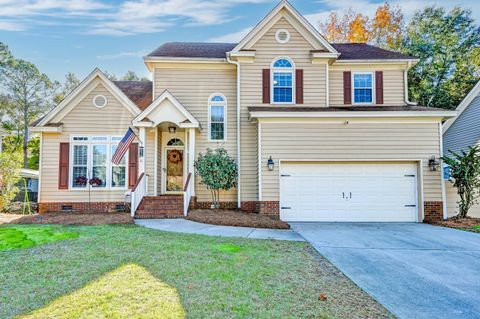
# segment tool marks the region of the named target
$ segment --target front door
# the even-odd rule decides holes
[[[165,163],[164,170],[166,179],[164,179],[165,183],[164,188],[167,193],[182,192],[184,183],[184,147],[165,147]]]

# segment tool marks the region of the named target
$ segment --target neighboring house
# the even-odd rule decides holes
[[[20,171],[21,180],[19,181],[17,185],[20,189],[20,192],[16,195],[15,200],[21,202],[25,201],[25,193],[27,190],[29,201],[32,202],[36,202],[38,197],[38,185],[39,173],[37,170],[21,168]]]
[[[288,221],[410,221],[437,220],[443,218],[444,191],[441,173],[430,160],[441,156],[441,122],[457,112],[416,106],[408,102],[407,71],[418,59],[364,44],[331,44],[286,1],[281,1],[241,42],[232,44],[210,43],[165,43],[145,57],[144,61],[153,78],[153,82],[112,82],[96,68],[59,106],[33,125],[32,130],[41,134],[40,211],[88,210],[88,189],[76,183],[77,176],[96,175],[106,182],[100,187],[93,188],[91,196],[95,209],[112,210],[121,209],[127,189],[132,189],[132,211],[137,218],[184,215],[189,207],[211,207],[210,193],[194,175],[194,159],[208,148],[225,147],[239,165],[239,183],[237,189],[221,193],[222,206],[270,215]],[[119,140],[130,126],[140,138],[131,148],[122,165],[112,167],[110,158]]]
[[[458,117],[446,121],[443,126],[443,144],[444,154],[448,156],[451,155],[449,151],[459,153],[468,150],[469,146],[480,145],[480,80],[460,104],[457,108],[458,113]],[[457,191],[452,182],[446,181],[447,212],[448,218],[458,214],[458,203],[459,199]],[[469,216],[476,217],[480,217],[480,205],[474,205],[469,212]]]

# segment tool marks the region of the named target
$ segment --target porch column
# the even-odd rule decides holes
[[[145,165],[146,153],[146,129],[145,127],[141,127],[139,128],[139,132],[140,146],[142,150],[143,148],[143,156],[140,156],[139,159],[139,174],[145,173],[146,171]]]
[[[195,176],[194,171],[195,149],[195,128],[189,128],[188,131],[188,157],[189,155],[188,164],[188,173],[192,173],[190,181],[191,186],[191,192],[192,196],[195,196]]]

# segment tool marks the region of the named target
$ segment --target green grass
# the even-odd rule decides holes
[[[51,226],[39,226],[35,227],[29,226],[15,226],[17,227],[0,228],[0,251],[18,249],[32,247],[38,245],[54,242],[60,240],[70,239],[78,237],[78,233],[72,232],[59,231],[58,227],[55,228]]]
[[[0,252],[0,318],[147,318],[385,318],[392,316],[321,257],[312,251],[308,244],[278,241],[215,237],[169,233],[133,226],[119,226],[65,226],[49,227],[28,226],[0,228],[4,232],[20,229],[23,234],[35,232],[39,229],[49,229],[54,233],[78,233],[78,238],[71,240],[63,240],[24,249],[18,249]],[[318,300],[321,293],[329,296],[326,301]]]
[[[476,225],[476,226],[471,227],[475,229],[480,229],[480,225]]]

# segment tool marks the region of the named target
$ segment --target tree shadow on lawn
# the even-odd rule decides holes
[[[164,318],[169,319],[186,318],[186,313],[181,303],[178,291],[150,274],[145,268],[135,264],[126,264],[106,274],[76,291],[61,297],[41,308],[27,315],[19,316],[18,319],[50,318],[61,319],[90,318]]]

